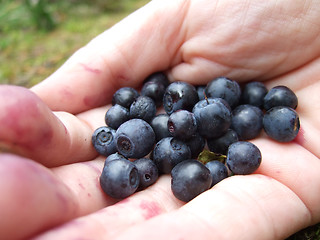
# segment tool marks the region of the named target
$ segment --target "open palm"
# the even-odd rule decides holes
[[[60,69],[47,79],[30,90],[13,86],[1,86],[0,146],[3,151],[15,154],[0,154],[0,188],[3,194],[0,200],[0,238],[10,239],[34,236],[39,239],[140,239],[151,237],[155,239],[282,239],[302,228],[320,221],[320,173],[319,150],[316,146],[320,139],[317,128],[320,119],[317,115],[319,111],[320,69],[319,7],[317,1],[256,1],[156,0],[145,6],[93,40],[73,55]],[[98,157],[91,145],[91,135],[94,129],[104,124],[104,115],[114,91],[123,86],[138,87],[146,76],[158,70],[166,70],[171,80],[181,80],[201,85],[215,77],[223,75],[239,81],[261,80],[270,88],[276,85],[286,85],[294,91],[299,99],[298,111],[302,129],[294,142],[278,144],[264,135],[253,141],[262,151],[262,164],[254,174],[247,176],[233,176],[224,180],[186,204],[176,199],[170,190],[170,176],[164,175],[152,186],[120,202],[105,195],[99,185],[99,178],[104,162],[104,157]]]

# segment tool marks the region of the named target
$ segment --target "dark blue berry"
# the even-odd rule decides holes
[[[119,199],[123,199],[133,194],[137,189],[139,185],[139,180],[140,180],[138,171],[134,164],[128,160],[120,159],[115,160],[106,162],[100,177],[100,183],[101,187],[105,193],[111,197]]]
[[[165,114],[159,114],[153,118],[150,123],[155,133],[157,142],[166,137],[170,137],[171,135],[168,129],[168,123],[169,115]]]
[[[212,178],[212,182],[211,187],[213,186],[224,179],[228,177],[228,172],[227,168],[224,164],[219,161],[215,160],[214,160],[205,164],[205,165],[209,170]]]
[[[231,124],[231,112],[224,100],[215,98],[216,99],[208,98],[200,101],[194,106],[193,111],[195,117],[197,121],[198,131],[203,137],[208,138],[216,138],[222,136],[229,128]]]
[[[154,73],[153,73],[147,77],[144,81],[144,83],[149,82],[153,82],[158,83],[165,86],[166,89],[168,87],[170,83],[168,78],[165,73],[161,72],[156,72]]]
[[[107,156],[116,152],[117,150],[115,140],[115,130],[111,128],[106,126],[104,126],[97,128],[94,132],[91,141],[96,151],[100,154],[104,156]]]
[[[262,120],[263,122],[263,113],[261,109],[255,106],[247,104],[243,104],[245,105],[240,105],[235,108],[232,113],[232,119],[231,128],[235,130],[240,140],[249,140],[257,137],[260,133],[263,127]]]
[[[267,111],[264,116],[263,121],[263,125],[264,129],[268,136],[277,141],[282,142],[289,142],[295,139],[299,131],[300,127],[300,122],[299,117],[297,113],[294,109],[287,107],[280,106],[278,107],[274,107]]]
[[[258,147],[252,143],[250,142],[243,141],[239,141],[230,145],[228,151],[227,156],[226,163],[228,167],[233,174],[240,175],[245,175],[250,174],[257,170],[260,165],[261,161],[261,153]]]
[[[174,112],[169,116],[168,123],[168,129],[172,136],[178,138],[182,140],[187,140],[189,139],[196,133],[197,129],[197,125],[195,117],[193,113],[186,110],[179,110],[175,112]]]
[[[119,159],[128,160],[127,158],[126,158],[122,155],[117,152],[116,152],[112,154],[111,154],[105,159],[105,163],[111,161]]]
[[[212,183],[212,178],[209,169],[205,165],[200,162],[196,160],[191,159],[182,162],[178,164],[172,169],[171,174],[172,179],[171,182],[171,188],[173,193],[175,197],[182,201],[187,202],[191,200],[200,194],[209,189]]]
[[[197,86],[196,89],[198,94],[199,100],[200,102],[200,100],[204,100],[205,98],[205,91],[206,85],[199,85],[201,86]]]
[[[156,182],[156,181],[158,178],[158,170],[155,164],[151,159],[147,158],[142,158],[138,159],[133,162],[136,167],[138,170],[140,178],[140,182],[139,189],[144,189]]]
[[[145,121],[141,119],[132,119],[119,126],[116,132],[115,138],[117,149],[121,154],[127,158],[141,158],[147,155],[152,149],[154,145],[155,141],[155,135],[153,130],[151,126]]]
[[[163,96],[166,89],[169,84],[169,80],[167,78],[163,73],[159,72],[157,73],[151,74],[144,82],[143,86],[141,90],[141,95],[147,96],[153,99],[157,107],[161,106],[163,101]]]
[[[243,90],[241,94],[241,99],[243,104],[248,104],[253,105],[260,108],[263,108],[264,100],[264,98],[268,91],[266,87],[263,83],[259,82],[250,82],[245,85]]]
[[[184,141],[189,148],[191,152],[191,158],[195,158],[195,160],[198,156],[203,150],[205,146],[206,140],[197,132],[189,139]]]
[[[133,88],[129,87],[124,87],[122,88],[121,88],[114,93],[112,100],[112,105],[118,104],[124,107],[129,109],[132,103],[139,95],[138,91]]]
[[[163,105],[166,112],[169,115],[175,111],[182,109],[191,111],[194,105],[198,102],[199,98],[195,87],[192,85],[188,83],[184,82],[172,82],[167,88],[164,95],[163,101]]]
[[[118,104],[115,104],[106,112],[105,117],[105,123],[110,127],[114,129],[117,129],[119,126],[130,118],[128,109]]]
[[[207,97],[210,98],[221,98],[228,102],[229,106],[232,108],[236,107],[238,105],[241,95],[241,90],[239,85],[236,81],[229,79],[225,77],[218,77],[209,82],[206,87],[205,92]]]
[[[264,98],[264,107],[267,111],[268,110],[273,107],[278,106],[285,106],[290,107],[294,109],[296,108],[298,104],[298,100],[296,95],[295,94],[292,90],[285,86],[276,86],[269,90],[269,91]]]
[[[160,173],[164,173],[165,174],[170,173],[173,167],[180,162],[191,158],[191,152],[189,148],[185,143],[180,140],[176,139],[172,137],[167,137],[169,138],[164,138],[159,141],[155,146],[153,150],[153,160],[155,163]]]
[[[137,118],[142,119],[148,122],[156,115],[156,106],[154,102],[150,97],[144,96],[140,96],[131,104],[130,109],[130,118]]]
[[[220,137],[218,138],[211,139],[207,139],[207,144],[210,151],[215,153],[222,154],[226,155],[227,153],[228,147],[233,143],[239,141],[239,139],[237,133],[232,129],[228,129],[226,133]]]

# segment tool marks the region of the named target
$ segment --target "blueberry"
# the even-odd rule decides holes
[[[198,156],[203,150],[205,146],[206,140],[197,132],[189,139],[184,141],[189,148],[191,152],[191,158],[197,158]]]
[[[228,129],[226,133],[220,137],[218,138],[211,139],[207,139],[207,144],[210,151],[215,153],[222,154],[226,155],[227,153],[228,147],[233,143],[239,141],[239,139],[237,133],[232,129]]]
[[[264,100],[264,98],[268,91],[266,87],[263,83],[259,82],[250,82],[245,85],[243,90],[241,94],[241,100],[243,104],[248,104],[261,108],[263,108]]]
[[[215,160],[214,160],[205,164],[205,165],[209,170],[212,178],[212,182],[211,187],[213,186],[224,179],[228,177],[228,172],[227,168],[224,164],[219,161]]]
[[[151,74],[145,81],[141,90],[141,95],[147,96],[153,99],[157,107],[161,106],[162,104],[164,92],[169,84],[169,80],[167,78],[163,73],[159,72],[157,73]]]
[[[178,164],[172,169],[171,174],[172,179],[171,182],[171,188],[173,193],[175,197],[182,201],[187,202],[191,200],[200,194],[209,189],[212,183],[212,178],[209,170],[205,165],[198,161],[193,159],[189,159]]]
[[[206,85],[200,85],[196,87],[197,92],[198,94],[199,100],[204,100],[205,98],[205,91]]]
[[[140,180],[138,171],[134,164],[128,160],[120,159],[115,160],[111,161],[105,163],[103,170],[100,177],[100,183],[101,187],[106,194],[113,198],[122,199],[127,197],[133,194],[137,189],[139,185],[139,180]]]
[[[140,182],[139,189],[144,189],[156,182],[156,181],[158,178],[158,170],[155,164],[151,159],[147,158],[141,158],[139,159],[138,159],[133,162],[137,169],[140,177]]]
[[[119,159],[128,160],[127,158],[126,158],[122,155],[117,152],[116,152],[112,154],[111,154],[105,159],[105,163],[111,161]]]
[[[205,92],[207,97],[210,98],[221,98],[228,102],[231,108],[232,108],[236,107],[240,99],[241,95],[241,90],[239,85],[236,81],[229,79],[225,77],[218,77],[209,82],[206,87]]]
[[[232,112],[232,119],[231,128],[235,130],[240,140],[249,140],[257,137],[260,133],[263,127],[262,123],[263,119],[263,113],[261,109],[255,106],[247,104],[243,104],[245,105],[240,105],[235,108]]]
[[[258,147],[252,143],[251,142],[243,141],[239,141],[234,143],[229,146],[227,156],[226,163],[228,167],[233,174],[241,175],[245,175],[253,173],[260,166],[261,160],[261,153]]]
[[[289,142],[295,139],[299,131],[300,127],[300,122],[299,117],[297,113],[294,109],[288,107],[280,106],[278,107],[274,107],[267,111],[264,116],[263,121],[263,125],[264,129],[268,136],[277,141],[282,142]]]
[[[153,118],[150,123],[155,133],[157,142],[163,138],[168,137],[172,136],[171,135],[168,129],[168,123],[169,115],[165,114],[159,114]]]
[[[153,160],[155,163],[160,173],[164,173],[165,174],[170,173],[173,167],[177,164],[187,159],[191,159],[191,153],[189,148],[185,143],[180,140],[176,139],[172,137],[168,137],[160,140],[155,146],[153,150]]]
[[[151,126],[145,121],[141,119],[132,119],[119,126],[116,132],[115,139],[117,149],[121,154],[127,158],[141,158],[147,155],[152,149],[154,145],[155,141],[155,135],[153,130]]]
[[[117,129],[119,126],[130,118],[128,109],[118,104],[115,104],[106,112],[105,117],[105,123],[110,127],[114,129]]]
[[[142,119],[148,122],[156,115],[156,106],[154,102],[150,97],[144,96],[140,96],[131,104],[130,109],[130,118],[137,118]]]
[[[264,106],[265,110],[268,110],[273,107],[278,106],[285,106],[290,107],[294,109],[296,108],[298,104],[298,100],[296,95],[295,94],[292,90],[285,86],[276,86],[269,90],[269,91],[264,98]]]
[[[186,110],[179,110],[175,112],[174,112],[169,116],[168,123],[168,129],[172,136],[178,138],[182,140],[187,140],[189,139],[196,133],[197,129],[197,125],[195,117],[193,113]]]
[[[222,136],[229,128],[231,124],[231,112],[224,100],[216,98],[215,99],[210,98],[202,100],[197,103],[192,110],[197,121],[198,131],[203,137],[208,138],[216,138]]]
[[[124,87],[122,88],[121,88],[114,93],[112,100],[112,105],[118,104],[126,108],[129,108],[132,103],[139,95],[138,91],[133,88],[129,87]]]
[[[169,114],[169,115],[175,111],[182,109],[191,111],[194,105],[198,102],[199,98],[195,87],[192,85],[188,83],[184,82],[172,82],[167,88],[164,94],[163,103],[164,108],[167,114]]]
[[[153,82],[158,83],[162,85],[166,88],[168,87],[170,83],[168,78],[165,73],[161,72],[156,72],[154,73],[153,73],[147,77],[144,81],[144,83],[149,82]]]
[[[102,126],[102,127],[97,128],[94,132],[91,139],[93,145],[96,151],[100,154],[104,156],[107,156],[116,152],[117,150],[115,140],[115,135],[116,131],[115,130],[111,128],[106,126]]]

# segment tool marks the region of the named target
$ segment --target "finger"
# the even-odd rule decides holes
[[[72,162],[77,161],[92,159],[97,155],[91,143],[92,128],[72,115],[65,113],[58,113],[60,120],[51,111],[35,94],[24,88],[15,86],[11,86],[1,85],[0,90],[1,113],[0,116],[0,130],[1,134],[0,141],[1,151],[14,152],[38,161],[45,165],[50,167]]]
[[[204,84],[218,76],[226,76],[239,81],[271,79],[300,67],[319,56],[319,34],[318,25],[319,13],[315,1],[302,1],[288,7],[287,1],[246,1],[236,4],[232,1],[213,1],[201,0],[199,1],[190,1],[189,10],[184,23],[186,27],[185,41],[181,45],[179,50],[181,58],[179,64],[175,64],[170,72],[173,79],[187,81],[193,83]]]
[[[308,211],[305,206],[297,196],[290,190],[283,185],[271,178],[260,175],[253,175],[249,176],[235,176],[224,180],[210,190],[202,194],[181,208],[175,211],[155,217],[143,223],[130,228],[120,234],[113,239],[144,239],[152,234],[153,239],[274,239],[285,239],[289,233],[305,225],[306,222],[310,222],[310,216]]]
[[[32,161],[13,155],[1,155],[0,163],[0,187],[2,194],[0,201],[1,210],[0,227],[0,239],[21,239],[30,236],[38,231],[43,230],[59,223],[64,222],[72,218],[78,210],[77,202],[68,200],[75,198],[70,190],[51,174],[48,170]],[[19,225],[19,230],[16,229]]]
[[[139,192],[116,204],[89,215],[78,218],[56,228],[39,235],[36,239],[40,240],[41,239],[76,239],[86,237],[93,239],[113,239],[121,232],[130,227],[145,221],[159,215],[174,210],[185,204],[173,197],[170,187],[170,176],[162,176],[155,184],[143,191]]]
[[[110,198],[103,193],[99,184],[99,178],[104,161],[100,159],[89,162],[78,163],[60,167],[53,169],[53,173],[44,167],[31,160],[14,155],[6,154],[0,155],[0,189],[3,194],[0,200],[1,213],[0,224],[0,239],[25,239],[30,236],[63,223],[71,219],[93,212],[109,205],[114,204],[117,200]],[[16,230],[19,225],[19,231]]]
[[[320,165],[318,158],[296,143],[281,144],[265,139],[260,139],[253,142],[261,149],[263,158],[262,163],[255,175],[245,176],[235,176],[225,179],[210,190],[200,195],[180,209],[157,217],[131,228],[119,235],[117,239],[127,239],[130,235],[130,239],[142,239],[157,231],[158,235],[154,235],[154,239],[196,239],[284,239],[302,228],[320,221],[320,211],[318,205],[320,193],[320,179],[319,175]]]
[[[63,110],[73,113],[77,113],[91,108],[100,106],[110,102],[112,94],[119,88],[123,86],[131,86],[136,87],[150,74],[159,70],[164,70],[168,68],[181,40],[180,29],[184,15],[187,10],[188,1],[178,0],[180,1],[152,1],[148,4],[96,38],[83,48],[76,52],[60,69],[47,79],[31,89],[44,100],[52,110]]]

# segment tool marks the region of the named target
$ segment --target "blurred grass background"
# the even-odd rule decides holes
[[[0,0],[0,84],[11,84],[29,87],[46,78],[58,68],[78,49],[83,46],[94,37],[110,27],[135,10],[147,3],[150,0],[71,0],[67,1],[59,0]],[[320,239],[320,223],[300,231],[287,239],[289,240],[313,240]]]
[[[57,69],[57,68],[79,48],[83,46],[94,37],[116,23],[136,9],[147,3],[148,0],[72,0],[65,1],[60,0],[0,0],[0,84],[14,84],[29,87],[44,79]]]

